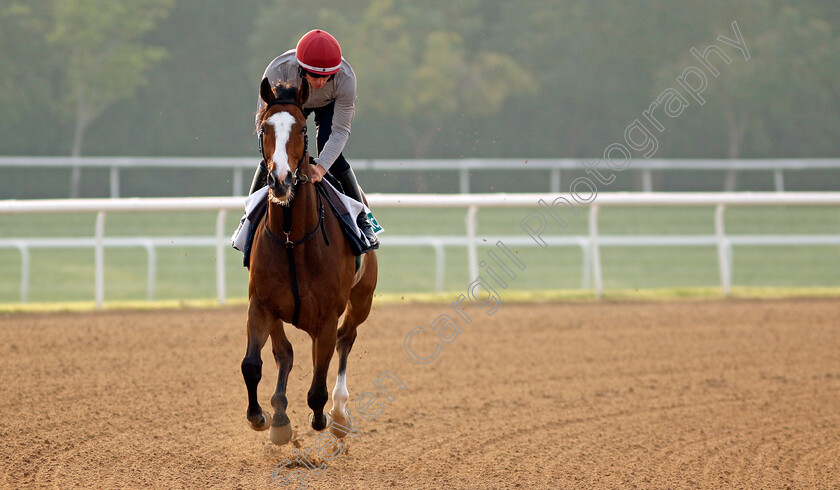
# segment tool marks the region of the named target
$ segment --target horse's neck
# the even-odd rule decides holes
[[[279,236],[287,229],[288,225],[286,221],[287,216],[291,216],[291,227],[290,240],[298,240],[316,226],[319,218],[319,213],[316,207],[316,190],[313,184],[301,183],[296,190],[293,200],[288,204],[292,213],[287,213],[287,207],[269,201],[267,219],[272,232]]]

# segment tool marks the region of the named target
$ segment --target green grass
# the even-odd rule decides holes
[[[716,248],[709,246],[684,247],[602,247],[603,280],[609,295],[618,291],[714,291],[720,286]],[[834,288],[840,286],[840,246],[763,247],[741,246],[733,248],[733,286],[745,288],[785,288],[793,292],[802,288]],[[58,250],[32,250],[29,301],[36,304],[57,304],[93,301],[94,256],[93,249]],[[161,301],[197,301],[216,297],[215,251],[209,247],[197,248],[158,248],[155,299]],[[604,208],[599,215],[600,234],[635,235],[713,235],[713,207],[675,207],[671,208]],[[726,223],[727,234],[840,234],[840,213],[837,208],[805,207],[728,208]],[[537,247],[513,247],[527,269],[510,282],[508,291],[574,291],[582,298],[591,293],[579,289],[582,281],[582,252],[576,247],[550,246],[544,250]],[[434,291],[434,251],[429,247],[385,248],[379,251],[380,267],[379,293],[403,296]],[[106,221],[106,236],[209,236],[215,233],[215,213],[184,213],[141,213],[109,214]],[[147,251],[139,247],[124,249],[106,248],[106,301],[113,304],[146,300]],[[415,210],[381,209],[376,213],[388,236],[411,235],[465,235],[465,209]],[[92,214],[0,216],[0,236],[5,238],[50,237],[92,237],[96,215]],[[478,236],[525,236],[518,225],[531,209],[482,209],[478,214]],[[0,303],[18,303],[20,291],[21,258],[18,250],[0,249]],[[445,291],[463,291],[468,284],[467,251],[462,247],[446,247]],[[241,254],[228,248],[224,256],[228,298],[244,298],[247,293],[247,272],[241,265]],[[566,228],[553,223],[545,235],[586,235],[588,231],[585,208],[577,218],[569,214]],[[232,212],[226,223],[226,233],[235,229],[239,216]],[[491,247],[479,246],[479,258]]]

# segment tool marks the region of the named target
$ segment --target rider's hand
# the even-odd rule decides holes
[[[320,182],[323,178],[327,171],[324,167],[316,163],[310,156],[310,162],[312,165],[312,182]]]

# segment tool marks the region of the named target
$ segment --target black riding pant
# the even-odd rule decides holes
[[[318,108],[304,110],[304,116],[307,117],[314,112],[315,116],[316,134],[317,147],[320,154],[331,135],[335,101],[325,106]],[[348,170],[350,165],[341,153],[329,169],[329,173],[335,176],[339,176]]]

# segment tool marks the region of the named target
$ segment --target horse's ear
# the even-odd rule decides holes
[[[277,98],[273,91],[270,83],[267,77],[262,80],[260,87],[260,95],[263,101],[268,104]]]
[[[310,87],[308,82],[305,77],[303,77],[297,93],[295,99],[302,107],[308,99],[310,91]]]

